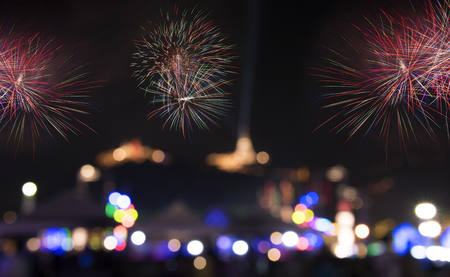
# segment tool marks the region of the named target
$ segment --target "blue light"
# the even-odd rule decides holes
[[[307,196],[308,195],[304,195],[300,197],[299,203],[305,205],[308,209],[311,205],[312,201],[311,197]]]
[[[445,247],[446,248],[450,248],[450,227],[447,227],[443,233],[441,234],[440,239],[441,246]]]
[[[227,227],[229,222],[228,218],[224,212],[220,209],[217,208],[212,210],[205,216],[204,221],[207,226],[212,227],[222,228],[222,229]]]
[[[223,235],[219,237],[216,242],[217,247],[221,250],[230,250],[232,246],[232,239],[227,236]]]
[[[311,201],[311,205],[314,205],[318,203],[319,199],[319,195],[315,192],[312,191],[306,194],[307,197],[308,195]]]
[[[121,194],[117,192],[113,192],[108,196],[108,200],[111,205],[116,206],[118,205],[118,200],[121,195]]]
[[[423,238],[420,234],[417,229],[416,229],[409,223],[403,223],[398,226],[392,231],[393,241],[392,245],[394,252],[400,255],[406,255],[410,251],[413,246],[420,245],[423,243]]]
[[[306,233],[302,236],[304,237],[308,240],[309,244],[315,248],[320,248],[323,244],[324,242],[322,237],[321,236],[311,232],[307,232],[309,233]]]

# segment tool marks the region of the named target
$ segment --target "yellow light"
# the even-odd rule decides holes
[[[194,263],[194,267],[199,270],[201,270],[205,268],[207,263],[205,258],[200,256],[199,256],[195,258]]]
[[[138,215],[137,211],[134,209],[128,209],[127,211],[126,209],[126,214],[131,215],[134,219],[135,220],[137,219]]]
[[[307,222],[311,222],[309,221],[313,220],[314,216],[314,212],[312,210],[308,209],[307,211],[306,209],[305,217],[305,221]]]
[[[306,218],[304,213],[300,211],[297,211],[292,214],[292,221],[296,224],[301,224],[305,221],[305,217]]]
[[[271,242],[276,245],[278,245],[282,243],[282,234],[279,232],[273,232],[270,237]]]
[[[114,220],[119,223],[121,223],[123,218],[124,218],[125,214],[125,211],[120,209],[119,209],[115,211],[114,216]]]
[[[279,260],[281,256],[281,254],[279,250],[275,248],[270,249],[267,253],[268,257],[268,259],[271,261],[275,262]]]
[[[367,238],[369,236],[370,232],[369,227],[367,225],[363,224],[360,224],[355,227],[355,234],[358,238],[363,239]]]

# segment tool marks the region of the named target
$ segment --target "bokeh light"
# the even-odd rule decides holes
[[[275,248],[270,249],[267,253],[267,255],[269,260],[274,262],[279,260],[281,256],[281,252],[277,249]]]
[[[110,251],[116,248],[117,244],[117,240],[116,237],[110,235],[110,236],[105,237],[103,244],[105,249]]]
[[[145,242],[146,238],[146,235],[141,231],[134,231],[131,236],[131,240],[134,245],[141,245]]]
[[[309,240],[306,238],[302,236],[301,238],[300,236],[296,245],[296,248],[301,251],[307,250],[309,246]]]
[[[346,173],[346,169],[342,166],[338,165],[328,169],[326,172],[326,178],[331,182],[339,182],[344,178]]]
[[[282,242],[282,234],[279,232],[273,232],[270,237],[270,241],[275,245],[280,245]]]
[[[286,231],[282,236],[282,241],[284,245],[288,247],[292,247],[296,245],[298,241],[299,237],[298,237],[297,233],[296,233],[292,231]]]
[[[203,245],[200,241],[196,240],[192,240],[194,241],[189,242],[187,246],[188,253],[194,256],[201,254],[203,251]]]
[[[193,263],[195,268],[199,270],[201,270],[205,268],[207,264],[206,259],[203,257],[200,256],[195,258]]]
[[[434,205],[429,203],[424,203],[417,205],[415,209],[415,212],[418,217],[422,219],[429,219],[433,218],[436,214],[436,209]]]
[[[426,247],[421,245],[415,245],[417,246],[413,246],[410,251],[411,256],[416,259],[422,259],[426,258]]]
[[[163,151],[159,150],[155,150],[152,154],[152,158],[156,163],[160,163],[164,161],[165,155]]]
[[[267,253],[270,249],[270,243],[266,241],[260,241],[258,244],[258,250],[259,252],[265,254],[263,253]]]
[[[31,182],[26,182],[22,187],[22,191],[24,195],[30,197],[35,195],[37,191],[37,187],[35,183]]]
[[[120,209],[126,209],[130,206],[131,202],[131,199],[126,195],[120,195],[117,200],[117,204]]]
[[[368,226],[364,224],[360,224],[355,227],[355,234],[358,238],[363,239],[367,238],[369,236],[370,232],[370,230]]]
[[[295,211],[292,215],[292,221],[296,224],[301,224],[305,221],[306,217],[304,212],[300,211]]]
[[[79,228],[75,228],[72,233],[72,238],[74,245],[74,249],[77,251],[82,251],[85,249],[88,239],[88,232],[85,228],[81,227],[77,227]]]
[[[416,229],[409,223],[403,223],[398,226],[392,231],[393,242],[392,247],[395,253],[399,255],[406,255],[410,251],[411,247],[422,244],[422,236],[417,229]]]
[[[87,165],[82,166],[79,172],[78,177],[81,181],[86,182],[92,182],[97,181],[100,177],[100,172],[98,169],[91,165],[87,164]]]
[[[424,236],[433,238],[438,236],[439,235],[441,231],[441,227],[439,223],[435,221],[429,221],[425,222],[422,222],[418,227],[419,232]]]
[[[28,239],[26,243],[26,247],[28,251],[33,252],[39,250],[40,240],[39,238],[35,237]]]
[[[4,213],[3,218],[4,222],[8,224],[14,224],[17,219],[17,214],[15,212],[11,211],[8,211]]]
[[[127,154],[125,150],[122,148],[118,148],[114,150],[112,156],[113,154],[113,158],[117,161],[122,161],[126,158]]]
[[[114,206],[117,206],[118,204],[118,200],[121,195],[121,194],[117,192],[113,192],[109,194],[108,199],[109,203]]]
[[[248,251],[249,247],[247,243],[246,242],[242,240],[237,240],[239,241],[234,242],[232,247],[233,251],[236,255],[245,255]]]
[[[173,252],[175,252],[179,251],[179,250],[181,246],[181,242],[177,239],[171,239],[168,243],[168,249]]]
[[[256,159],[258,163],[262,164],[266,164],[269,160],[269,156],[267,152],[263,151],[259,152],[256,156]]]

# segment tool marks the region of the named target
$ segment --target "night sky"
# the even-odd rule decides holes
[[[95,164],[95,156],[102,151],[112,149],[132,138],[139,138],[144,145],[163,150],[173,156],[173,165],[165,167],[148,162],[140,165],[128,164],[112,171],[117,184],[117,189],[130,194],[136,207],[155,210],[165,206],[171,201],[180,198],[196,208],[205,208],[215,205],[249,205],[256,202],[256,190],[272,177],[276,169],[308,166],[313,170],[322,170],[337,164],[344,165],[350,172],[349,185],[365,190],[372,183],[387,177],[394,178],[394,187],[384,194],[372,196],[373,221],[390,217],[406,221],[413,217],[413,209],[418,202],[426,200],[434,202],[440,212],[447,212],[445,195],[449,193],[448,153],[449,145],[444,134],[439,134],[439,142],[412,148],[408,155],[400,148],[391,148],[386,156],[384,142],[372,140],[368,143],[361,143],[363,137],[358,135],[346,142],[347,135],[330,133],[330,125],[312,132],[334,112],[321,109],[321,103],[316,101],[325,90],[311,69],[324,64],[325,48],[343,47],[339,40],[342,31],[350,36],[354,29],[351,24],[360,24],[365,16],[376,16],[377,7],[389,7],[390,1],[374,1],[364,4],[359,1],[291,1],[287,3],[260,0],[256,48],[247,49],[252,9],[249,1],[228,0],[200,1],[91,1],[69,0],[65,1],[3,1],[0,5],[0,19],[4,26],[12,26],[19,33],[40,32],[44,38],[54,38],[54,42],[64,46],[62,51],[87,64],[88,78],[103,81],[103,86],[92,92],[94,107],[89,115],[80,118],[96,132],[84,128],[82,136],[69,136],[69,143],[60,137],[55,137],[56,143],[40,141],[34,150],[23,146],[16,152],[14,143],[0,148],[0,213],[19,209],[22,183],[33,180],[38,186],[38,203],[75,186],[77,170],[84,164]],[[228,35],[230,44],[235,44],[237,73],[231,87],[227,87],[235,106],[217,127],[212,127],[210,131],[195,130],[187,140],[181,133],[162,127],[164,120],[159,118],[145,119],[154,107],[148,104],[151,99],[138,88],[136,80],[131,77],[133,70],[130,66],[135,47],[131,41],[144,35],[141,26],[145,26],[163,10],[170,10],[175,4],[183,8],[197,7],[211,13],[207,16]],[[235,150],[244,80],[252,70],[254,74],[251,106],[250,133],[255,151],[267,151],[272,158],[264,176],[259,177],[237,174],[229,174],[212,170],[206,173],[200,169],[207,154],[231,152]],[[255,64],[245,63],[248,51],[256,53]],[[396,1],[395,6],[408,11],[409,1]],[[101,182],[92,185],[92,191],[101,191]],[[3,142],[6,134],[0,133]]]

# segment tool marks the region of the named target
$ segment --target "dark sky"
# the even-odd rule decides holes
[[[448,194],[448,141],[409,152],[410,163],[403,149],[390,149],[386,158],[383,141],[363,145],[358,137],[346,142],[346,135],[329,133],[329,127],[312,131],[332,114],[315,101],[324,90],[309,68],[323,65],[324,46],[332,48],[339,44],[340,32],[352,32],[352,25],[363,21],[362,15],[374,16],[377,7],[393,6],[392,1],[333,1],[329,0],[309,1],[261,1],[256,46],[248,51],[250,2],[237,0],[185,1],[92,1],[68,0],[64,1],[3,1],[0,5],[0,15],[5,26],[13,24],[18,32],[41,32],[44,38],[54,38],[55,43],[64,44],[63,51],[86,64],[91,80],[104,80],[103,87],[93,90],[92,99],[98,111],[93,110],[91,115],[81,118],[98,133],[83,129],[83,135],[69,137],[69,142],[57,137],[57,145],[43,141],[36,146],[34,157],[32,149],[22,148],[15,154],[14,144],[0,148],[0,213],[18,209],[22,183],[35,180],[39,188],[38,199],[43,201],[60,191],[74,187],[76,172],[83,164],[92,163],[99,152],[117,147],[126,140],[137,137],[146,145],[164,150],[173,156],[175,165],[165,168],[148,163],[143,165],[128,165],[114,171],[116,178],[122,182],[122,188],[137,196],[136,205],[157,208],[178,197],[185,197],[190,204],[205,202],[204,206],[231,202],[239,204],[254,203],[256,196],[255,189],[272,177],[272,172],[278,168],[296,168],[305,165],[316,171],[341,163],[350,171],[349,185],[365,190],[370,183],[389,176],[395,180],[394,188],[383,196],[373,196],[375,218],[411,216],[411,208],[419,201],[429,199],[444,205],[443,195]],[[131,78],[134,47],[132,40],[140,38],[143,33],[140,27],[159,14],[161,9],[168,10],[176,4],[190,9],[195,6],[211,13],[209,17],[229,35],[229,42],[236,45],[237,58],[234,63],[239,68],[232,86],[226,88],[236,105],[218,129],[214,127],[208,132],[196,130],[189,140],[184,139],[181,133],[167,129],[162,130],[163,120],[156,118],[147,121],[146,116],[152,109],[146,96],[138,89],[136,80]],[[199,168],[208,153],[232,152],[235,147],[244,79],[252,69],[254,74],[251,109],[250,134],[256,151],[267,151],[271,156],[271,163],[263,177],[258,178],[236,174],[202,174]],[[245,64],[246,51],[255,52],[256,64]],[[396,7],[409,7],[409,1],[396,1]]]

